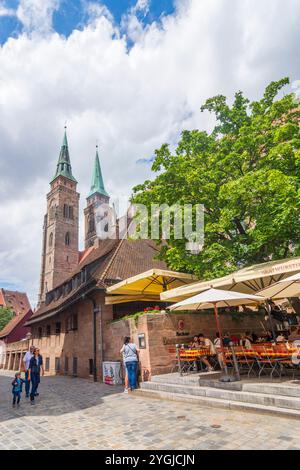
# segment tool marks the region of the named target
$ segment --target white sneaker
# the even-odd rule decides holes
[[[128,394],[128,389],[126,387],[124,390],[125,391],[123,392]]]

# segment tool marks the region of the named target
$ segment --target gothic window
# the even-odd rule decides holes
[[[53,234],[51,231],[49,238],[49,247],[51,248],[53,245]]]
[[[70,238],[70,234],[68,231],[65,236],[65,244],[66,246],[70,246],[71,241]]]
[[[69,219],[73,219],[73,207],[66,204],[64,204],[63,210],[63,214],[64,218]]]
[[[95,230],[95,224],[94,217],[92,216],[90,216],[88,222],[88,226],[89,232],[94,232]]]

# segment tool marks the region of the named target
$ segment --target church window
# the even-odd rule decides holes
[[[70,238],[70,234],[68,231],[65,236],[65,244],[66,246],[70,246],[71,241]]]
[[[91,215],[88,222],[89,232],[93,232],[95,229],[95,223],[93,215],[92,217]]]
[[[72,206],[65,204],[64,205],[63,210],[63,214],[64,218],[69,219],[73,219],[73,206]]]
[[[53,245],[53,234],[51,231],[49,238],[49,247],[51,248]]]

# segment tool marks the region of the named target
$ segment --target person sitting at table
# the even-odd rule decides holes
[[[264,336],[264,341],[267,342],[272,342],[273,340],[273,335],[271,331],[269,330],[267,330]]]
[[[274,301],[270,300],[269,303],[270,309],[271,307],[271,312],[281,312],[282,310],[281,306],[280,305],[276,305]]]
[[[228,347],[230,345],[231,341],[231,337],[229,332],[228,332],[224,334],[223,341],[223,345],[224,347]]]
[[[248,336],[246,335],[248,334],[242,334],[240,341],[240,346],[244,347],[246,349],[252,349],[252,345],[250,340]]]
[[[246,306],[244,303],[242,306],[241,304],[242,313],[251,313],[253,312],[251,308]]]
[[[288,340],[291,342],[296,341],[300,341],[300,327],[293,326],[291,329],[291,333],[288,337]]]
[[[239,337],[234,334],[232,334],[230,338],[231,343],[233,343],[233,345],[238,345],[239,343]]]
[[[286,339],[283,333],[279,333],[279,334],[276,338],[276,343],[285,343],[286,341]]]
[[[211,340],[208,338],[202,333],[201,332],[198,336],[198,338],[200,345],[208,351],[208,355],[216,355],[216,351],[214,346]],[[207,356],[201,356],[199,359],[206,365],[209,372],[213,371],[214,370],[207,358]]]
[[[200,344],[198,338],[199,337],[195,335],[193,338],[193,339],[189,346],[192,349],[199,349],[201,345]]]
[[[251,334],[252,343],[257,343],[259,338],[257,334],[253,332]]]
[[[215,338],[213,342],[215,348],[220,349],[221,347],[221,341],[219,332],[216,332],[216,334]]]

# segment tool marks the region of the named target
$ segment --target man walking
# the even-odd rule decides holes
[[[29,398],[30,390],[29,368],[30,361],[34,354],[35,347],[32,345],[29,350],[29,351],[26,352],[23,359],[25,374],[25,386],[26,398]]]

